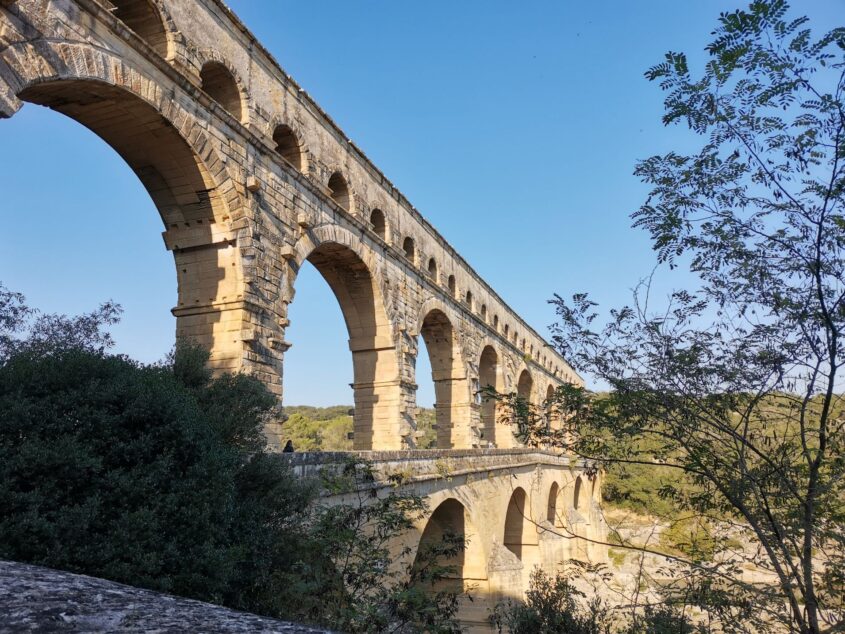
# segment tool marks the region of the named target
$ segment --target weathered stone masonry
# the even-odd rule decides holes
[[[130,165],[147,188],[163,219],[165,246],[173,253],[178,279],[177,338],[193,338],[210,348],[214,369],[252,372],[281,395],[288,307],[294,300],[297,272],[307,259],[322,273],[337,297],[347,324],[354,368],[355,446],[362,449],[397,449],[413,447],[418,337],[423,336],[430,354],[437,399],[439,448],[512,447],[513,435],[497,427],[491,405],[480,403],[475,393],[483,384],[521,392],[539,403],[556,384],[582,380],[473,270],[256,41],[235,16],[219,0],[0,0],[0,116],[10,117],[26,102],[48,106],[84,124],[110,144]]]

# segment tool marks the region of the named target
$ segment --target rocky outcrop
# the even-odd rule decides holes
[[[132,632],[181,633],[186,632],[307,634],[325,631],[236,611],[219,606],[133,587],[101,579],[21,563],[0,561],[0,632]]]

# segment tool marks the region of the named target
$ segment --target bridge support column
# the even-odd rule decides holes
[[[268,346],[262,344],[257,316],[259,308],[243,301],[205,304],[171,310],[177,318],[176,335],[177,341],[195,342],[210,352],[209,365],[214,372],[246,372],[259,378],[274,393],[280,396],[281,386],[279,369],[280,363]]]
[[[353,354],[354,382],[352,386],[354,393],[354,414],[353,421],[354,437],[353,446],[355,450],[393,450],[409,448],[408,439],[411,432],[411,426],[403,420],[402,414],[405,409],[402,384],[398,374],[395,346],[391,345],[372,347],[373,339],[362,342],[351,340],[350,345]]]
[[[229,226],[210,228],[203,224],[199,229],[171,229],[163,233],[165,244],[173,253],[176,265],[178,285],[178,305],[171,311],[177,319],[176,340],[182,342],[195,342],[210,352],[209,365],[214,372],[244,372],[259,378],[276,396],[281,396],[281,357],[284,348],[276,304],[254,291],[244,275],[236,232]]]
[[[466,377],[454,378],[439,378],[435,377],[434,383],[436,400],[435,407],[437,427],[437,449],[463,449],[472,447],[471,429],[472,415],[472,404],[469,400],[469,389]]]

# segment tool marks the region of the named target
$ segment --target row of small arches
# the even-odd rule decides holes
[[[426,523],[417,548],[418,553],[427,553],[446,534],[464,539],[464,548],[456,555],[441,564],[448,567],[447,578],[462,582],[482,582],[488,578],[487,558],[476,527],[467,508],[458,499],[450,498],[438,504]],[[516,487],[509,498],[501,533],[502,544],[524,565],[540,564],[538,536],[541,530],[539,519],[532,517],[529,495],[523,487]],[[548,508],[545,519],[551,526],[561,528],[566,527],[569,533],[577,534],[578,530],[567,520],[561,518],[560,506],[572,511],[574,517],[580,516],[579,511],[587,505],[584,498],[582,477],[575,479],[571,499],[555,481],[549,492]],[[595,483],[594,479],[592,489],[595,494]]]
[[[111,0],[115,7],[113,14],[143,39],[159,54],[166,58],[168,51],[168,40],[164,23],[158,10],[151,0]],[[211,60],[204,63],[199,71],[200,85],[204,92],[239,121],[243,121],[244,113],[242,90],[232,71],[223,62]],[[290,125],[280,123],[274,129],[272,135],[273,147],[278,156],[289,166],[303,174],[306,170],[306,152],[302,143]],[[501,335],[537,363],[550,371],[560,374],[562,368],[554,367],[546,355],[535,356],[536,349],[533,344],[528,345],[524,336],[520,341],[519,332],[506,323],[501,331],[499,316],[493,315],[491,326],[495,332]],[[352,197],[346,178],[336,170],[330,176],[327,184],[328,194],[337,205],[348,212],[352,210]],[[485,324],[490,323],[486,304],[481,304],[476,313],[476,304],[472,290],[466,290],[463,296],[459,298],[455,275],[448,275],[446,285],[451,296],[460,301],[473,314],[477,314]],[[370,228],[382,240],[387,242],[387,223],[384,213],[379,209],[373,209],[370,215]],[[414,238],[406,235],[403,240],[402,249],[409,262],[416,265],[416,244]],[[431,257],[424,271],[435,284],[439,284],[437,260]]]

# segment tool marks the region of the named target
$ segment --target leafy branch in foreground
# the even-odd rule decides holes
[[[464,590],[443,583],[455,573],[448,562],[464,550],[464,537],[447,534],[416,553],[400,538],[413,529],[415,523],[427,514],[427,504],[422,497],[390,490],[382,493],[371,464],[351,457],[343,464],[325,469],[321,475],[323,489],[327,494],[345,497],[343,503],[320,504],[315,507],[312,518],[317,556],[310,559],[322,564],[308,572],[314,584],[307,593],[303,608],[306,619],[346,632],[413,632],[422,631],[445,634],[461,631],[456,618],[459,597]]]
[[[690,514],[729,519],[758,548],[751,556],[719,551],[707,567],[695,567],[701,577],[694,592],[684,591],[688,601],[728,631],[760,631],[770,628],[813,634],[845,630],[840,572],[845,562],[845,418],[842,402],[845,322],[845,31],[839,27],[815,39],[805,17],[791,18],[784,0],[757,0],[745,10],[722,14],[707,51],[708,61],[701,76],[694,77],[685,54],[672,52],[646,75],[666,92],[664,123],[685,125],[703,144],[692,154],[673,152],[641,161],[634,172],[652,188],[648,199],[633,215],[634,225],[648,231],[659,262],[672,268],[686,264],[699,281],[697,288],[674,291],[659,310],[646,282],[638,287],[632,305],[611,311],[608,322],[599,326],[597,307],[585,294],[553,299],[559,319],[554,334],[555,345],[574,365],[611,388],[605,399],[572,390],[557,395],[558,406],[575,438],[539,430],[535,442],[566,443],[578,454],[608,463],[651,464],[674,470],[693,487],[666,487],[665,495]],[[521,434],[530,441],[536,420],[515,410]],[[760,582],[745,585],[738,574],[743,563],[754,565]]]

